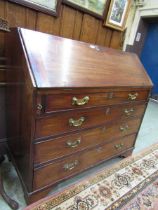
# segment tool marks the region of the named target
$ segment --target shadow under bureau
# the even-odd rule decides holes
[[[31,203],[47,195],[51,188],[60,182],[73,176],[108,159],[121,155],[126,156],[130,155],[134,147],[137,134],[148,102],[148,98],[152,84],[139,60],[136,55],[72,40],[46,34],[20,28],[14,28],[7,36],[7,53],[9,69],[7,73],[7,115],[9,147],[12,159],[15,164],[17,171],[22,182],[27,202]]]

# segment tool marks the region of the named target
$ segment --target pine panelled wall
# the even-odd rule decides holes
[[[60,14],[57,18],[53,16],[47,15],[14,3],[9,2],[6,0],[0,0],[0,17],[8,20],[10,27],[14,27],[18,26],[39,31],[51,34],[82,41],[86,42],[105,46],[117,49],[120,49],[121,45],[122,37],[122,33],[118,31],[103,26],[103,21],[84,13],[65,5],[61,5]],[[5,42],[4,33],[0,31],[0,56],[4,56]],[[4,87],[1,86],[0,99],[0,104],[1,112],[5,113],[4,106],[4,90],[3,92]],[[4,140],[5,126],[4,117],[0,119],[1,128],[2,130],[3,136],[0,136],[0,139]]]

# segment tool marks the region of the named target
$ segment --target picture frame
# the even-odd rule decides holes
[[[111,0],[111,1],[107,17],[105,22],[104,23],[105,26],[110,27],[117,30],[122,31],[126,30],[125,29],[125,27],[128,15],[129,9],[131,4],[131,0]]]
[[[46,0],[48,1],[42,0],[8,0],[11,2],[19,4],[30,8],[47,14],[52,15],[57,17],[59,15],[59,11],[61,4],[62,0]]]
[[[0,31],[9,32],[10,32],[9,25],[8,21],[0,17]]]
[[[63,4],[64,3],[67,5],[80,11],[91,15],[99,19],[105,20],[104,19],[104,18],[107,12],[108,7],[110,3],[110,0],[63,0]]]

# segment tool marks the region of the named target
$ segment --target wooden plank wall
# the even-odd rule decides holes
[[[57,35],[64,37],[96,44],[114,48],[120,48],[121,38],[121,32],[116,31],[109,28],[103,27],[103,22],[100,20],[71,8],[65,5],[61,5],[60,15],[58,18],[41,13],[34,10],[29,9],[14,3],[11,3],[6,0],[0,0],[0,17],[7,19],[9,23],[10,27],[18,26],[35,30],[52,34]],[[0,56],[3,55],[4,45],[4,34],[0,32]]]

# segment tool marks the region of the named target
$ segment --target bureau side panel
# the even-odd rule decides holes
[[[27,188],[27,191],[31,191],[32,187],[32,151],[31,142],[34,130],[33,110],[34,90],[29,73],[28,68],[27,59],[25,56],[23,44],[17,30],[8,34],[6,38],[7,40],[7,46],[6,53],[8,60],[8,64],[10,67],[7,72],[7,130],[9,149],[17,170],[21,178],[24,188]]]

